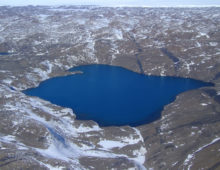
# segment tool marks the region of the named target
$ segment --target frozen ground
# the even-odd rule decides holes
[[[57,169],[126,169],[130,168],[137,169],[199,169],[218,168],[220,155],[219,124],[220,114],[220,8],[117,8],[83,7],[77,6],[73,7],[0,7],[0,112],[1,119],[0,128],[0,169],[26,168]],[[94,121],[79,121],[75,119],[74,111],[51,104],[38,98],[25,96],[21,91],[28,88],[37,86],[40,82],[51,77],[70,74],[67,69],[79,65],[93,63],[118,65],[134,71],[150,75],[173,76],[188,77],[214,83],[214,87],[207,87],[180,94],[175,101],[164,108],[161,119],[150,124],[135,128],[129,127],[112,127],[100,128]],[[1,55],[6,51],[9,55]]]

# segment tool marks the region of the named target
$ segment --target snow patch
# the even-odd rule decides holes
[[[119,141],[107,140],[103,140],[98,143],[98,144],[102,146],[102,147],[107,149],[118,148],[116,147],[121,148],[127,145],[126,143]]]
[[[60,142],[56,140],[54,140],[47,149],[36,149],[38,152],[47,157],[57,159],[63,160],[68,162],[69,161],[73,160],[73,158],[77,158],[80,154],[78,153],[77,149],[71,148],[73,147],[68,147],[64,145]]]
[[[194,159],[196,154],[207,147],[215,143],[216,141],[217,143],[220,139],[220,137],[218,137],[214,139],[209,143],[205,145],[204,145],[196,150],[196,151],[191,154],[189,154],[183,164],[183,165],[188,166],[188,170],[190,170],[190,169],[192,165],[190,162],[193,158]]]
[[[137,157],[133,158],[133,160],[134,160],[141,163],[142,164],[144,164],[145,160],[146,149],[143,147],[139,148],[141,149],[135,150],[133,151],[133,155]]]
[[[210,42],[210,44],[209,42],[210,46],[216,47],[218,44],[218,42]]]
[[[13,82],[12,81],[11,79],[5,79],[4,78],[3,83],[5,83],[9,85]]]
[[[123,35],[121,30],[115,29],[114,28],[114,32],[113,32],[116,39],[121,40],[123,39]]]
[[[34,68],[33,71],[34,72],[38,74],[41,78],[43,80],[45,80],[49,78],[47,71],[45,71],[39,68]]]
[[[78,133],[84,133],[94,131],[101,131],[102,129],[97,125],[91,126],[93,127],[89,127],[81,125],[79,127],[75,129],[77,132]]]

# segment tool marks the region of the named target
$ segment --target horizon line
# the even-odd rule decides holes
[[[39,7],[65,7],[76,6],[80,7],[80,6],[84,7],[82,6],[100,7],[104,7],[119,8],[125,7],[136,8],[207,8],[216,7],[220,7],[220,5],[177,5],[171,6],[173,5],[168,6],[170,5],[164,6],[156,6],[140,5],[135,6],[137,5],[89,5],[84,4],[82,5],[70,4],[50,5],[38,5],[28,4],[26,5],[0,5],[0,7],[26,7],[30,6]]]

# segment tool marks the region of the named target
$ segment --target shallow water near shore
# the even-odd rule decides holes
[[[72,108],[78,120],[93,120],[101,126],[120,126],[125,125],[136,126],[148,123],[157,120],[160,116],[164,106],[172,102],[179,93],[205,86],[211,86],[212,84],[196,80],[183,78],[171,77],[148,76],[130,71],[121,67],[105,65],[86,65],[72,68],[70,71],[81,71],[82,73],[68,76],[52,78],[45,81],[35,88],[25,90],[24,93],[31,96],[37,96],[60,106]]]

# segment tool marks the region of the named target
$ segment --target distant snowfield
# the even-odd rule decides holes
[[[121,1],[115,0],[9,0],[11,1],[5,0],[1,0],[0,2],[0,6],[4,6],[6,5],[13,6],[17,6],[38,5],[58,6],[63,5],[96,5],[100,6],[121,7],[170,7],[211,7],[215,6],[216,7],[220,7],[220,1],[218,0],[183,0],[133,0],[119,0]]]

